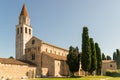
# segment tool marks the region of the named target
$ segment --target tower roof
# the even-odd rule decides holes
[[[24,3],[21,11],[20,16],[29,16],[27,10],[26,5]]]

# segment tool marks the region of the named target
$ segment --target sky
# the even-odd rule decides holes
[[[16,26],[18,23],[19,16],[23,5],[25,2],[31,21],[31,25],[33,29],[33,35],[37,37],[45,42],[64,48],[68,50],[71,45],[75,47],[78,46],[80,51],[81,51],[82,37],[82,30],[84,26],[87,26],[89,30],[89,36],[93,38],[94,42],[98,43],[101,49],[101,52],[105,54],[106,55],[110,55],[111,57],[116,50],[116,49],[120,49],[120,0],[0,0],[0,50],[0,57],[7,58],[11,56],[15,57],[15,32]]]

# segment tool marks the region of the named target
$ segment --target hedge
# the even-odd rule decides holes
[[[120,77],[120,70],[107,70],[106,72],[106,76],[116,77]]]

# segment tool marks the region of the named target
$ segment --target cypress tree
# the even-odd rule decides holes
[[[106,58],[103,52],[102,54],[102,60],[106,60]]]
[[[97,62],[97,66],[96,73],[97,75],[101,75],[102,62],[101,53],[101,51],[98,44],[99,43],[95,43],[96,52]]]
[[[113,54],[113,60],[115,60],[116,62],[117,58],[117,53],[115,51]]]
[[[82,52],[81,59],[82,69],[86,72],[88,72],[90,70],[91,66],[91,54],[90,43],[89,39],[88,28],[87,27],[83,27],[82,40]]]
[[[120,69],[120,53],[119,49],[116,49],[117,57],[117,61],[116,59],[117,65],[117,69]]]
[[[94,38],[90,38],[91,51],[91,67],[89,71],[90,74],[94,73],[92,72],[95,71],[97,67],[97,63],[96,54],[95,45],[93,39]]]

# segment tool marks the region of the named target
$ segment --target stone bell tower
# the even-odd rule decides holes
[[[25,46],[28,41],[32,38],[32,27],[30,25],[30,20],[27,10],[26,5],[24,4],[21,11],[19,18],[19,22],[17,26],[16,27],[16,59],[23,60],[24,60],[25,50]]]

